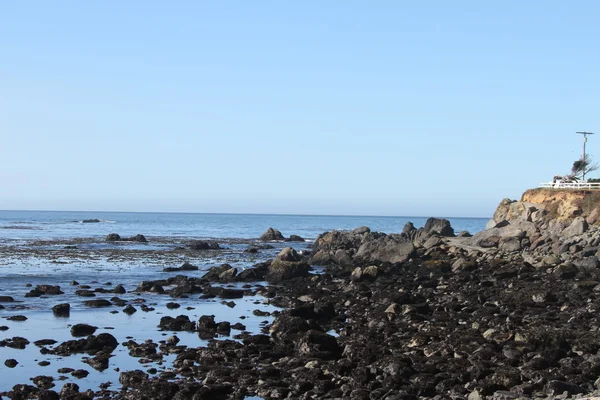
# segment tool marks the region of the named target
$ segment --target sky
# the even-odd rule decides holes
[[[330,214],[490,217],[503,197],[518,199],[523,192],[568,171],[581,152],[582,138],[576,131],[599,132],[588,139],[587,152],[600,161],[599,65],[600,1],[354,1],[350,0],[254,1],[94,1],[0,1],[0,209]]]

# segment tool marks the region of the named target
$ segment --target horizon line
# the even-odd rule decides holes
[[[487,219],[491,217],[462,216],[460,217],[454,216],[421,216],[391,215],[378,215],[356,214],[326,214],[282,213],[267,213],[221,212],[199,212],[177,211],[123,211],[79,210],[51,210],[29,209],[0,209],[0,212],[45,212],[98,213],[123,213],[146,214],[188,214],[211,215],[241,215],[274,216],[302,216],[325,217],[371,217],[394,218],[451,218],[474,219]]]

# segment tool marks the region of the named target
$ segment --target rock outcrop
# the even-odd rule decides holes
[[[600,192],[575,190],[533,189],[525,192],[520,201],[503,199],[485,229],[466,241],[468,245],[480,247],[486,249],[487,256],[520,259],[524,260],[535,266],[552,266],[571,263],[592,257],[600,256]]]

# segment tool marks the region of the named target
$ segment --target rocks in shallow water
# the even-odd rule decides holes
[[[87,306],[95,308],[108,307],[112,306],[112,304],[110,301],[103,299],[100,299],[96,300],[88,300],[83,302]]]
[[[14,359],[7,359],[6,361],[5,359],[4,365],[8,367],[9,368],[13,368],[17,366],[18,365],[18,361]]]
[[[87,353],[93,355],[101,351],[108,353],[110,353],[119,345],[115,337],[108,333],[102,333],[96,336],[91,335],[86,338],[67,341],[62,343],[50,352],[53,354],[65,356],[75,353]]]
[[[76,324],[71,327],[70,331],[72,336],[76,337],[87,336],[94,334],[98,327],[90,325],[81,323],[80,324]]]
[[[271,227],[270,227],[260,236],[259,240],[262,241],[281,241],[285,240],[285,238],[280,231]]]
[[[144,235],[140,234],[127,238],[122,237],[118,234],[116,233],[112,233],[108,235],[107,235],[105,239],[105,241],[113,242],[118,241],[126,241],[133,242],[146,243],[147,241],[146,237]]]
[[[291,247],[287,247],[283,249],[282,249],[277,256],[277,260],[291,262],[297,262],[301,261],[301,258],[297,252]]]
[[[15,336],[15,337],[3,340],[0,341],[0,347],[7,347],[17,349],[25,349],[26,347],[30,342],[26,338]]]
[[[56,305],[52,307],[53,314],[58,317],[68,317],[70,314],[70,304],[68,303],[62,303]]]
[[[121,236],[119,234],[115,233],[110,233],[112,234],[108,234],[105,239],[107,241],[119,241],[121,240]]]
[[[195,323],[189,319],[189,317],[185,315],[180,315],[175,318],[169,316],[165,316],[160,319],[159,326],[162,330],[179,331],[194,331],[196,327]]]
[[[12,321],[21,321],[19,322],[26,321],[28,318],[26,316],[22,315],[13,315],[15,316],[10,316],[6,318],[7,320]]]
[[[193,241],[187,245],[192,250],[216,250],[221,249],[220,245],[217,242],[213,241],[203,241],[197,240],[199,241]]]
[[[137,312],[137,309],[131,305],[128,305],[122,310],[125,314],[130,315],[135,314],[133,313]]]
[[[125,387],[136,387],[143,383],[147,382],[149,376],[144,372],[140,370],[133,370],[135,371],[121,372],[119,378],[119,382]]]
[[[0,303],[14,302],[14,298],[10,296],[0,296]]]
[[[180,267],[165,267],[162,272],[169,272],[188,271],[194,271],[198,270],[198,267],[193,265],[188,262],[184,262]]]
[[[287,242],[305,242],[305,239],[300,236],[296,235],[290,235],[288,238],[284,239]]]

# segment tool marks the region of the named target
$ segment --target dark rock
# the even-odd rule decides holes
[[[136,308],[131,305],[128,305],[122,310],[125,314],[130,315],[134,314],[137,310]]]
[[[18,364],[17,360],[13,359],[8,359],[3,363],[9,368],[13,368],[17,366]]]
[[[194,331],[196,328],[196,324],[190,320],[188,316],[184,315],[180,315],[175,318],[168,316],[162,317],[160,321],[159,326],[162,330],[179,331]]]
[[[442,236],[450,237],[454,237],[454,230],[451,226],[449,221],[447,219],[433,218],[429,218],[426,222],[424,226],[424,231],[429,235],[436,233]]]
[[[133,371],[121,372],[119,378],[119,382],[125,387],[132,387],[134,388],[148,381],[148,374],[140,370],[135,370]]]
[[[147,243],[148,241],[145,236],[141,234],[138,234],[125,240],[130,241],[142,243]]]
[[[14,302],[14,298],[10,296],[0,296],[0,303]]]
[[[118,284],[113,290],[112,292],[116,294],[123,294],[128,293],[122,284]]]
[[[211,241],[193,241],[188,245],[191,250],[216,250],[221,249],[221,248],[217,242]]]
[[[70,304],[68,303],[62,303],[56,305],[52,307],[52,310],[55,316],[60,317],[69,317],[70,313]]]
[[[284,239],[287,242],[305,242],[305,239],[300,236],[296,235],[290,235],[288,238]]]
[[[188,271],[193,271],[198,270],[198,267],[193,265],[188,262],[185,262],[182,266],[178,267],[165,267],[162,272],[169,272]]]
[[[81,222],[84,223],[98,223],[102,222],[101,220],[97,219],[85,219]]]
[[[71,327],[70,331],[72,336],[77,337],[79,337],[93,335],[97,329],[97,327],[86,324],[80,323],[81,324],[76,324]]]
[[[262,241],[281,241],[285,240],[284,236],[281,233],[281,232],[271,227],[270,227],[260,236],[259,240]]]
[[[20,321],[18,322],[26,321],[27,319],[27,317],[23,315],[13,315],[15,316],[10,316],[6,318],[7,320],[12,321]]]
[[[271,282],[278,282],[290,279],[301,277],[305,277],[309,276],[310,265],[302,262],[293,262],[283,261],[276,259],[269,266],[268,272],[266,279]]]
[[[107,241],[120,241],[121,239],[120,235],[116,233],[112,233],[108,235],[107,235],[105,239]]]
[[[88,300],[83,303],[87,306],[95,308],[108,307],[113,305],[110,301],[103,299],[99,299],[97,300]]]
[[[28,344],[30,343],[26,338],[15,336],[15,337],[3,340],[0,341],[0,347],[7,347],[17,349],[25,349]]]
[[[89,374],[89,372],[85,370],[81,369],[77,369],[79,370],[75,370],[70,374],[74,377],[80,379],[87,377]]]

